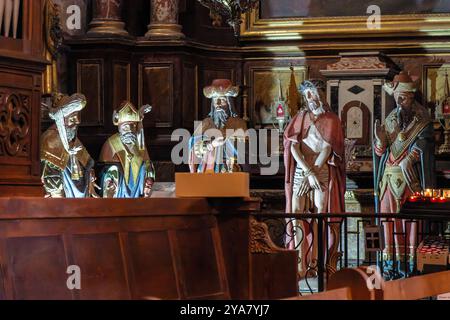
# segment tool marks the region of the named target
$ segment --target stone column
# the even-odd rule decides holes
[[[181,30],[182,30],[182,26],[178,24],[179,4],[179,0],[150,0],[151,10],[151,15],[150,22],[146,36],[147,39],[156,40],[161,40],[180,39],[185,37]]]
[[[88,35],[103,35],[107,34],[112,35],[128,36],[128,33],[125,29],[125,24],[122,20],[122,10],[123,0],[93,0],[93,19],[89,26]]]

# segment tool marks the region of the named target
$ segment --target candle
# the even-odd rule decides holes
[[[433,197],[433,189],[427,189],[423,192],[423,196],[427,198],[429,198]]]
[[[447,198],[445,199],[450,199],[450,189],[445,189],[441,192],[443,193],[443,197]]]

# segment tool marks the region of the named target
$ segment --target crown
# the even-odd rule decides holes
[[[138,122],[142,121],[142,118],[139,112],[134,106],[131,102],[124,101],[119,107],[115,112],[114,110],[113,119],[113,124],[117,126],[122,123],[129,122]]]

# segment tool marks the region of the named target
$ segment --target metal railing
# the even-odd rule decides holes
[[[299,267],[299,294],[320,292],[325,289],[327,279],[335,272],[343,268],[366,266],[377,266],[385,280],[399,279],[416,275],[421,273],[417,269],[417,256],[415,252],[421,241],[430,236],[450,236],[450,216],[438,215],[373,214],[266,214],[262,213],[256,215],[256,219],[267,224],[272,239],[278,246],[299,251],[298,263]]]

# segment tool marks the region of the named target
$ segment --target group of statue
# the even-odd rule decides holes
[[[325,95],[325,82],[318,80],[309,80],[302,83],[299,89],[306,105],[291,120],[284,132],[285,192],[287,213],[345,213],[346,174],[345,135],[339,118],[328,106]],[[397,213],[405,201],[415,193],[434,186],[434,130],[428,111],[414,100],[416,88],[408,73],[402,72],[383,88],[395,98],[396,106],[383,123],[375,122],[373,143],[374,157],[375,195],[379,201],[378,212]],[[42,180],[48,197],[72,197],[79,198],[96,196],[94,162],[77,136],[77,129],[80,122],[80,111],[87,105],[84,95],[76,94],[70,97],[61,95],[48,113],[56,124],[43,134],[41,156],[43,168]],[[155,172],[145,145],[142,120],[150,108],[145,106],[138,110],[129,102],[123,102],[114,113],[113,122],[118,128],[118,133],[109,138],[102,148],[99,162],[105,165],[101,180],[103,198],[127,198],[150,197],[155,178]],[[192,173],[230,173],[243,170],[237,162],[238,152],[235,146],[235,140],[245,139],[246,122],[236,115],[231,100],[239,94],[239,87],[233,86],[230,80],[218,79],[204,89],[204,95],[212,101],[210,114],[195,131],[189,143],[189,165]],[[414,250],[415,232],[407,230],[408,239],[392,237],[415,225],[405,225],[400,220],[385,224],[386,246],[386,259],[392,259],[393,242],[397,245],[396,254],[409,254],[414,252],[403,252],[405,247]],[[312,225],[303,223],[301,227],[304,250],[313,243],[313,231]],[[230,128],[234,132],[230,137],[226,133]]]
[[[307,106],[291,120],[284,133],[286,213],[345,213],[344,197],[346,188],[344,133],[339,117],[331,112],[325,98],[325,84],[321,81],[306,81],[299,87]],[[406,72],[402,72],[383,87],[388,94],[394,96],[396,106],[381,125],[379,121],[375,121],[373,142],[374,158],[374,186],[376,198],[376,212],[381,213],[399,213],[402,206],[412,194],[435,187],[434,134],[433,123],[427,110],[415,101],[416,88],[414,82]],[[384,225],[385,245],[384,258],[386,262],[403,261],[403,257],[407,255],[409,263],[413,263],[417,224],[409,224],[400,219],[396,219]],[[302,231],[300,240],[296,238],[296,233],[292,231],[291,247],[297,247],[304,252],[310,252],[308,259],[303,259],[301,268],[304,273],[308,268],[306,261],[314,260],[317,253],[312,250],[314,227],[310,222],[300,221],[299,226]],[[328,246],[333,246],[339,239],[330,235]],[[397,259],[392,258],[395,252]]]
[[[53,106],[49,108],[49,115],[56,123],[43,134],[41,141],[42,181],[48,198],[78,198],[99,197],[96,189],[101,189],[103,198],[127,198],[150,197],[155,179],[155,171],[145,145],[142,121],[145,114],[152,109],[147,105],[138,110],[131,102],[123,102],[113,113],[113,124],[118,127],[118,133],[109,138],[104,145],[101,151],[99,162],[104,165],[102,176],[102,188],[97,186],[94,168],[95,163],[77,136],[78,127],[80,123],[80,113],[86,105],[86,98],[81,93],[70,96],[60,94],[55,97]]]

